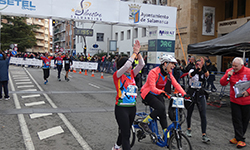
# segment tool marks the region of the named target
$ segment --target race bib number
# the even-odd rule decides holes
[[[201,88],[202,82],[198,81],[192,81],[191,84],[191,88]]]
[[[137,86],[133,85],[128,85],[127,90],[127,95],[136,96],[137,96]]]
[[[184,108],[184,99],[181,97],[173,97],[173,102],[172,107],[179,108]]]
[[[62,61],[58,61],[58,64],[62,64]]]
[[[46,62],[46,66],[49,66],[50,63],[48,62]]]
[[[67,60],[66,59],[65,64],[69,64],[69,60]]]

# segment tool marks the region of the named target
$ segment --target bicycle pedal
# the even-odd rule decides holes
[[[155,143],[153,144],[157,143],[157,136],[153,133],[151,133],[150,136],[152,143]]]
[[[143,139],[147,137],[146,136],[145,134],[142,130],[138,130],[137,133],[138,142],[139,142]]]

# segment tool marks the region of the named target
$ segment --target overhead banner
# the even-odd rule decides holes
[[[143,26],[153,26],[172,27],[176,27],[176,15],[177,9],[176,7],[160,6],[129,2],[125,2],[117,0],[53,0],[0,0],[0,13],[3,15],[10,15],[32,17],[49,18],[67,20],[74,20],[78,21],[83,20],[87,22],[116,23]]]
[[[147,26],[156,26],[175,27],[176,25],[176,16],[177,8],[175,7],[160,6],[154,5],[143,4],[127,2],[120,2],[119,17],[119,22],[133,25],[135,24]]]

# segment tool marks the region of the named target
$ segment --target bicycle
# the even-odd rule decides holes
[[[171,109],[174,110],[174,115],[175,113],[174,120],[172,117],[172,124],[170,124],[167,128],[167,132],[163,133],[163,137],[162,139],[161,135],[158,130],[158,126],[157,122],[159,119],[152,120],[149,124],[149,128],[151,129],[152,133],[150,134],[149,135],[153,143],[161,147],[167,147],[171,150],[173,149],[177,149],[182,150],[180,149],[188,150],[192,150],[192,147],[190,142],[188,138],[182,133],[181,126],[185,121],[185,114],[183,110],[184,106],[184,100],[189,101],[191,101],[186,99],[185,99],[179,95],[174,97],[168,96],[168,100],[169,98],[170,100]],[[148,114],[144,112],[140,112],[135,114],[140,118],[135,119],[133,126],[132,124],[131,132],[132,134],[130,143],[131,147],[134,145],[135,141],[135,134],[137,137],[139,142],[146,137],[147,134],[139,127],[138,123],[142,121]],[[150,113],[153,110],[150,106]],[[145,103],[146,107],[148,106]],[[137,130],[137,132],[134,131]]]

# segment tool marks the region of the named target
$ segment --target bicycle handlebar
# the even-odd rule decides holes
[[[164,93],[162,93],[164,97],[167,97],[165,98],[171,99],[173,97],[183,97],[185,101],[188,101],[193,102],[190,100],[190,96],[187,94],[183,96],[179,95],[181,94],[176,94],[175,96],[170,94]]]

